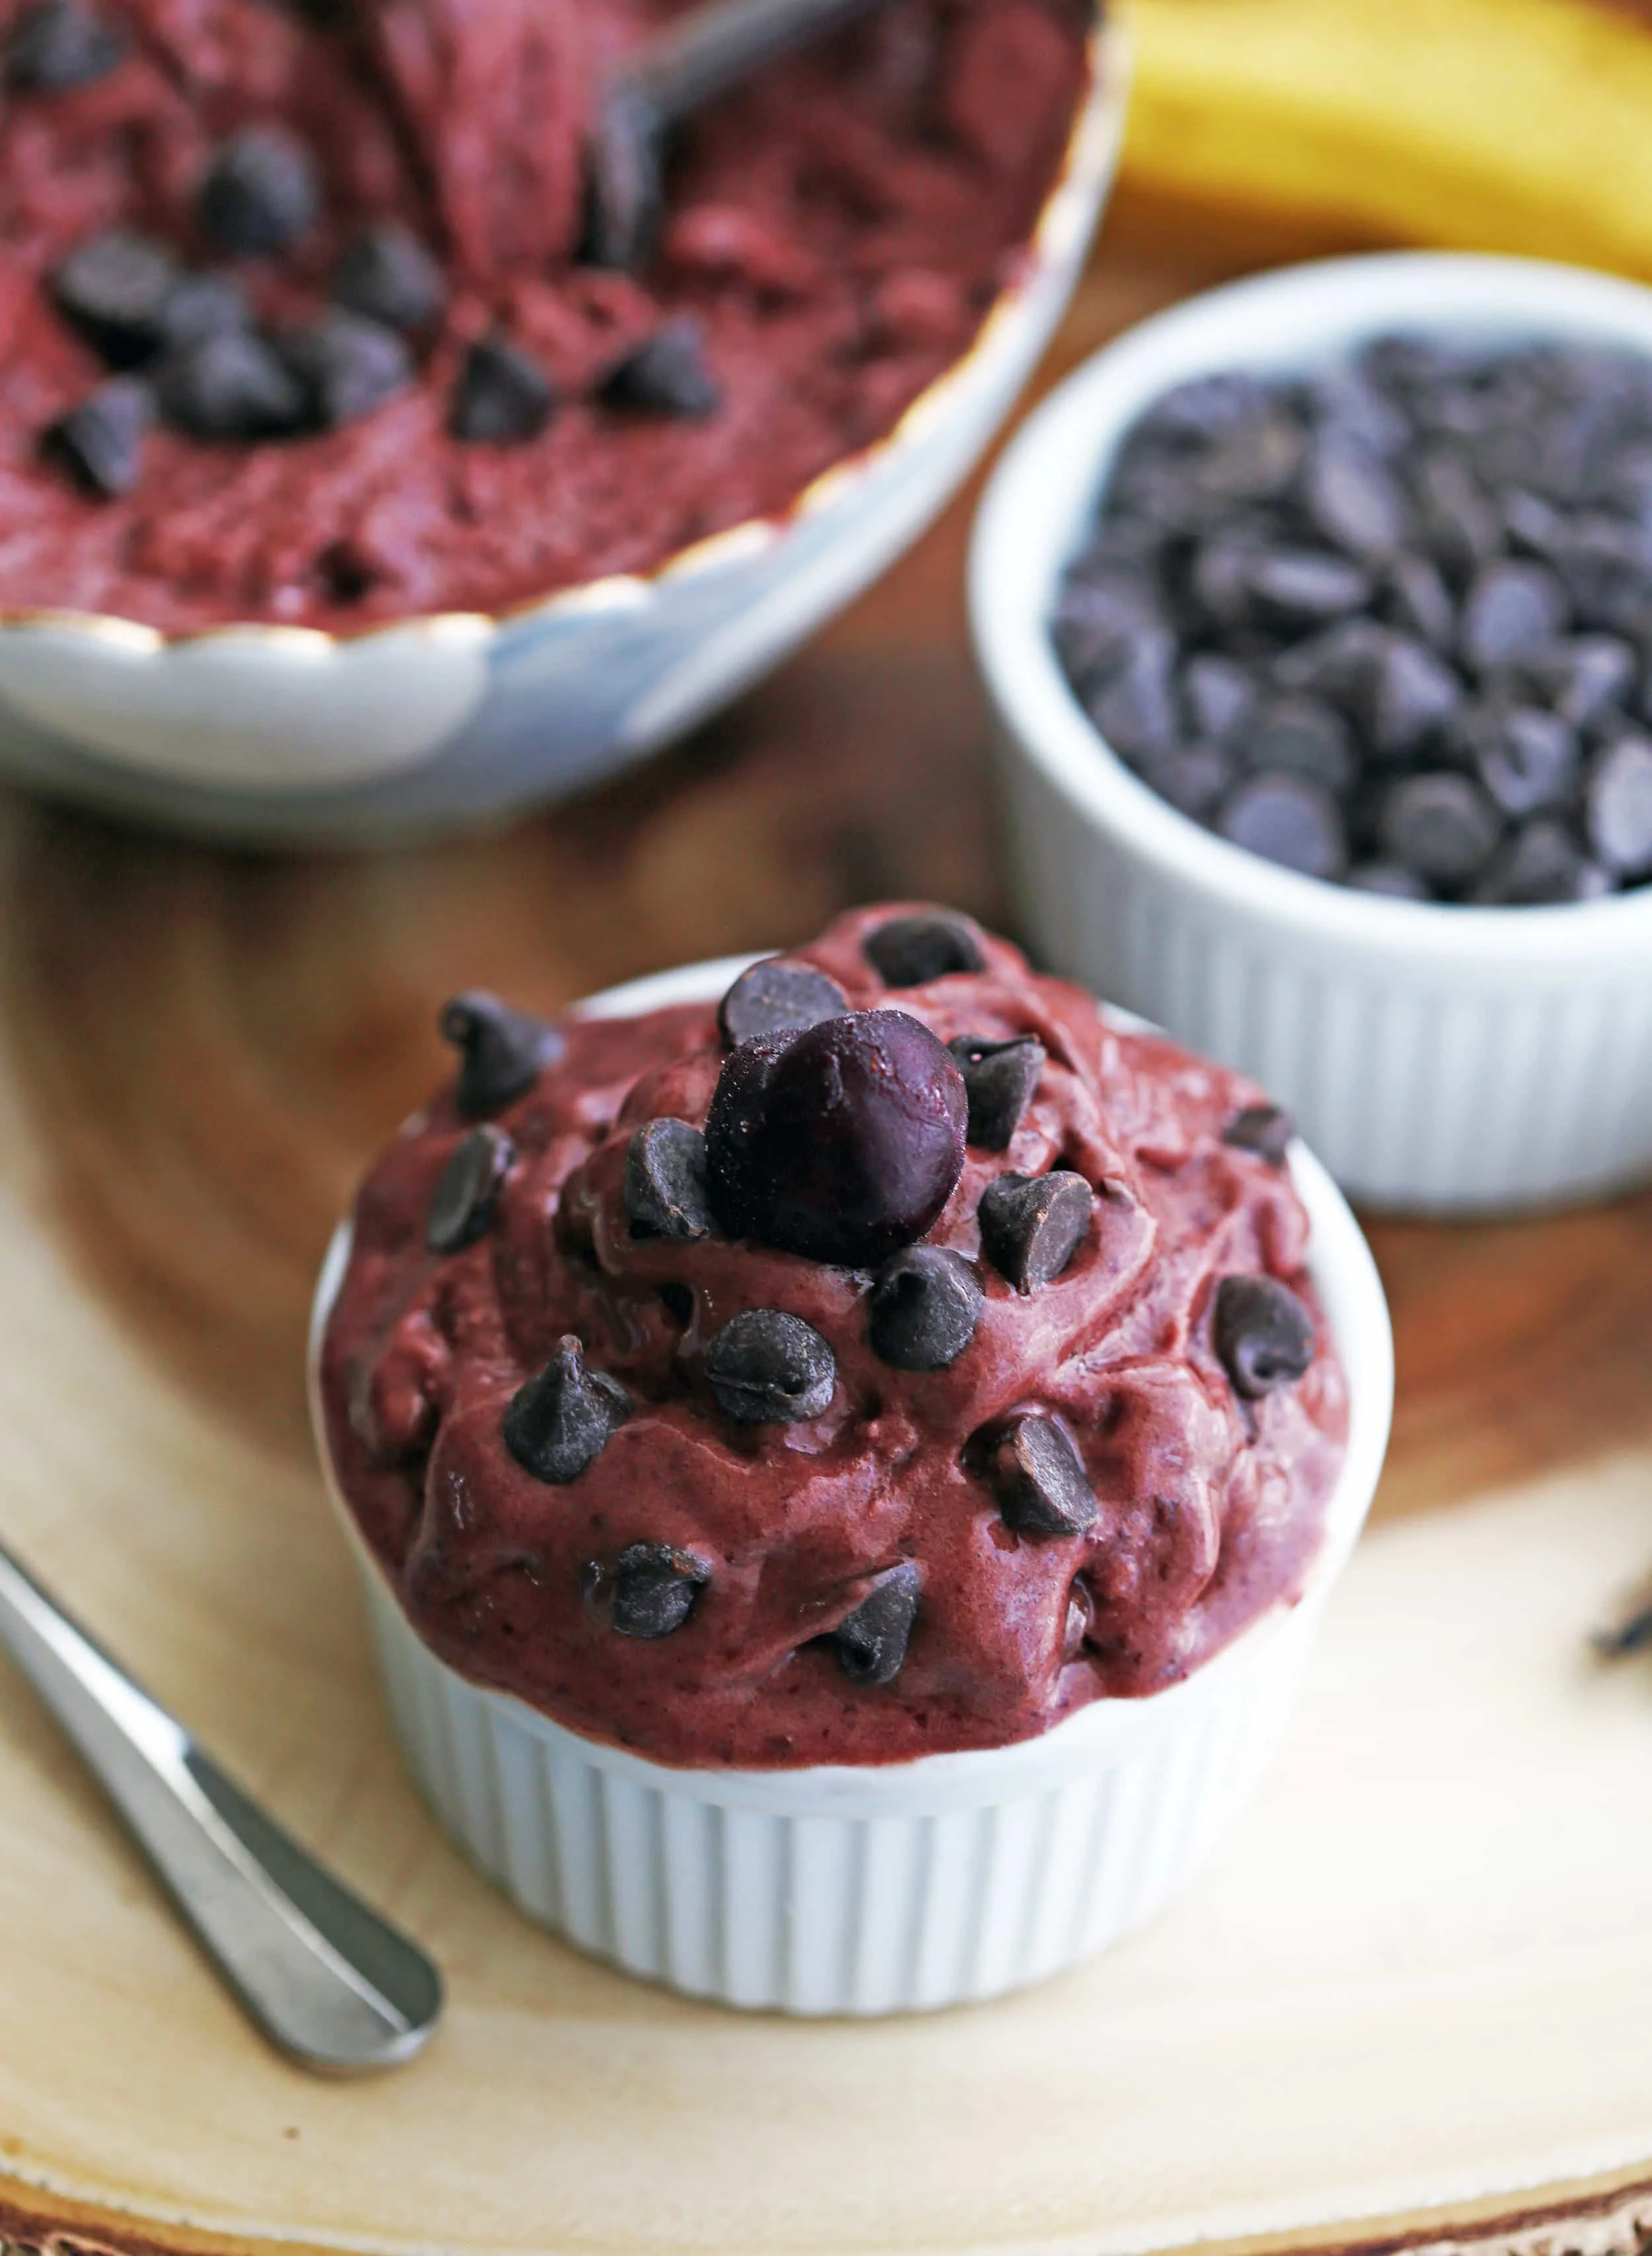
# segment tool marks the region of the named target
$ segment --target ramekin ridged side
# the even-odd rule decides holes
[[[668,1766],[572,1731],[519,1701],[469,1681],[426,1647],[360,1536],[332,1474],[315,1382],[320,1340],[349,1256],[349,1224],[336,1234],[317,1290],[312,1349],[312,1403],[328,1486],[355,1555],[394,1728],[412,1774],[444,1832],[523,1912],[577,1947],[644,1978],[731,2006],[808,2015],[871,2015],[928,2010],[986,1999],[1055,1975],[1135,1929],[1183,1893],[1244,1806],[1278,1746],[1329,1595],[1363,1525],[1386,1450],[1392,1401],[1392,1343],[1383,1293],[1359,1227],[1324,1169],[1298,1146],[1291,1166],[1313,1222],[1312,1271],[1351,1383],[1351,1442],[1308,1587],[1295,1605],[1278,1605],[1184,1682],[1146,1700],[1096,1702],[1034,1741],[900,1764],[755,1772]],[[634,1010],[722,990],[727,965],[639,983],[597,1004]]]
[[[1096,356],[1032,417],[993,476],[973,537],[971,596],[976,648],[1000,722],[1000,772],[1012,886],[1021,920],[1041,955],[1207,1053],[1250,1074],[1292,1107],[1308,1140],[1350,1195],[1393,1209],[1443,1214],[1509,1211],[1606,1195],[1652,1174],[1652,888],[1582,906],[1517,910],[1439,906],[1374,898],[1309,880],[1242,852],[1178,814],[1133,777],[1099,736],[1062,675],[1048,636],[1048,611],[1120,438],[1149,402],[1174,383],[1225,367],[1286,370],[1335,359],[1386,328],[1431,329],[1470,339],[1542,338],[1652,351],[1652,293],[1631,284],[1535,262],[1421,254],[1327,262],[1230,286],[1146,323]]]

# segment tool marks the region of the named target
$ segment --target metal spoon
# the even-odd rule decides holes
[[[662,157],[667,135],[673,126],[764,66],[825,35],[883,0],[710,0],[649,41],[604,92],[589,141],[586,263],[627,270],[640,264],[652,243],[660,210]]]
[[[431,2034],[442,2008],[441,1978],[426,1955],[322,1869],[232,1783],[187,1731],[136,1684],[45,1593],[11,1554],[0,1546],[0,1646],[17,1662],[96,1776],[206,1952],[251,2020],[272,2042],[306,2069],[345,2075],[391,2067],[413,2057]]]

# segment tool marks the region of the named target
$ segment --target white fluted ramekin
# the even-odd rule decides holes
[[[976,524],[971,589],[975,645],[1001,723],[1002,772],[1014,896],[1027,931],[1047,960],[1259,1081],[1291,1106],[1309,1141],[1350,1195],[1394,1209],[1438,1214],[1497,1212],[1603,1195],[1652,1174],[1652,888],[1580,906],[1514,909],[1422,906],[1327,885],[1266,863],[1212,835],[1158,799],[1107,747],[1063,677],[1047,625],[1064,566],[1081,543],[1116,448],[1134,419],[1167,388],[1230,367],[1282,372],[1333,363],[1376,334],[1401,328],[1485,342],[1535,339],[1652,349],[1652,291],[1577,270],[1508,259],[1418,254],[1305,265],[1224,289],[1145,323],[1091,359],[1031,418],[997,470]]]
[[[1077,281],[1116,165],[1129,77],[1126,42],[1112,30],[1093,37],[1091,71],[1060,173],[1026,249],[967,353],[912,404],[890,435],[828,469],[783,512],[698,541],[647,575],[610,577],[498,612],[414,617],[351,634],[249,623],[175,636],[119,617],[46,611],[0,615],[0,779],[134,818],[244,843],[380,842],[485,821],[579,789],[676,739],[755,682],[896,560],[939,511],[989,445],[1058,325]]]
[[[1183,1683],[1142,1701],[1098,1701],[1036,1740],[886,1766],[757,1772],[669,1767],[571,1731],[514,1698],[470,1683],[423,1645],[361,1538],[328,1468],[328,1484],[357,1561],[395,1730],[414,1778],[445,1832],[525,1912],[581,1949],[641,1977],[730,2006],[810,2015],[875,2014],[937,2008],[994,1996],[1058,1972],[1139,1927],[1180,1893],[1238,1814],[1276,1749],[1330,1591],[1362,1526],[1386,1451],[1392,1399],[1392,1343],[1383,1293],[1359,1227],[1324,1169],[1298,1145],[1291,1171],[1313,1221],[1310,1265],[1350,1382],[1352,1418],[1347,1458],[1329,1509],[1323,1547],[1300,1601],[1276,1606]],[[587,1007],[629,1013],[721,993],[747,958],[635,982]],[[317,1381],[320,1340],[349,1257],[349,1224],[335,1236],[317,1292],[311,1350],[312,1406],[324,1469],[328,1459]]]

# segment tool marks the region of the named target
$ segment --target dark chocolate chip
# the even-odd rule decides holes
[[[1480,567],[1498,553],[1503,532],[1499,514],[1480,490],[1466,462],[1457,451],[1444,448],[1423,457],[1415,476],[1420,509],[1420,536],[1424,550],[1457,585],[1468,582]]]
[[[1309,404],[1319,428],[1327,437],[1359,448],[1366,455],[1384,460],[1399,455],[1409,441],[1410,431],[1407,418],[1354,368],[1333,368],[1310,379],[1306,389]]]
[[[332,293],[337,303],[352,312],[403,334],[427,329],[441,316],[448,298],[445,280],[437,261],[410,228],[392,219],[375,223],[355,236],[344,250],[332,278]]]
[[[1609,745],[1600,755],[1589,775],[1585,796],[1587,832],[1594,854],[1611,871],[1634,879],[1652,874],[1652,739],[1626,735]]]
[[[1497,810],[1483,789],[1467,777],[1447,773],[1430,773],[1402,779],[1392,786],[1383,799],[1378,820],[1379,835],[1385,854],[1432,885],[1451,888],[1470,885],[1484,873],[1499,842],[1503,827]]]
[[[1339,795],[1352,786],[1357,772],[1357,753],[1348,725],[1331,705],[1319,698],[1300,694],[1273,697],[1259,707],[1246,723],[1236,747],[1242,764],[1252,771],[1306,777]]]
[[[964,918],[937,912],[894,917],[876,927],[864,942],[864,952],[886,985],[900,988],[919,986],[953,974],[982,972],[986,966],[978,928]]]
[[[1355,715],[1372,752],[1383,759],[1409,758],[1441,735],[1461,710],[1465,695],[1462,681],[1453,669],[1423,643],[1397,634],[1387,639],[1352,700]]]
[[[598,1618],[605,1618],[615,1633],[646,1641],[667,1636],[682,1628],[693,1614],[702,1591],[710,1579],[709,1569],[691,1554],[661,1543],[639,1541],[627,1546],[611,1567],[597,1561],[587,1567],[582,1578],[586,1608]]]
[[[494,335],[476,340],[469,348],[455,385],[448,416],[452,434],[462,442],[507,445],[528,442],[540,434],[553,419],[558,403],[554,386],[540,363],[521,347],[501,336]]]
[[[1648,582],[1652,578],[1652,536],[1644,529],[1610,517],[1591,515],[1564,520],[1555,544],[1551,558],[1578,626],[1608,631],[1638,631],[1646,622],[1649,603]]]
[[[1190,659],[1181,673],[1181,700],[1183,716],[1191,736],[1208,744],[1218,745],[1228,743],[1242,726],[1255,704],[1258,694],[1256,681],[1249,668],[1238,660],[1206,653]]]
[[[111,377],[49,427],[42,442],[48,455],[66,466],[86,491],[99,498],[117,498],[135,490],[141,473],[144,441],[153,418],[153,400],[147,386],[138,377]]]
[[[470,991],[448,1002],[440,1016],[440,1031],[462,1054],[455,1102],[462,1117],[479,1120],[499,1111],[531,1089],[541,1071],[561,1054],[565,1042],[557,1029],[510,1008],[485,991]]]
[[[1371,599],[1373,590],[1370,576],[1355,563],[1321,551],[1279,549],[1265,553],[1253,563],[1246,579],[1251,599],[1260,617],[1288,628],[1310,628],[1362,609]]]
[[[1581,771],[1582,753],[1577,731],[1557,715],[1536,707],[1482,707],[1465,719],[1463,737],[1476,772],[1493,802],[1506,814],[1517,817],[1562,806],[1573,796]]]
[[[1444,580],[1434,560],[1423,554],[1403,555],[1394,563],[1389,575],[1387,608],[1397,627],[1414,634],[1439,653],[1454,653],[1458,637],[1457,610]]]
[[[252,309],[245,288],[235,276],[201,272],[182,277],[166,297],[161,311],[159,348],[165,352],[181,350],[207,337],[228,331],[249,329],[252,325]]]
[[[1302,507],[1309,525],[1320,539],[1365,563],[1392,558],[1403,546],[1408,529],[1408,510],[1402,490],[1387,467],[1359,447],[1328,434],[1316,441],[1304,464],[1302,478]]]
[[[1163,631],[1164,621],[1149,579],[1141,572],[1126,572],[1112,567],[1101,573],[1082,578],[1070,577],[1059,597],[1052,620],[1052,636],[1063,666],[1081,692],[1091,691],[1112,678],[1125,665],[1141,637]]]
[[[622,360],[604,380],[600,394],[606,405],[629,411],[662,414],[681,419],[703,420],[717,413],[723,404],[723,392],[707,363],[702,330],[696,321],[685,316],[667,322]]]
[[[1099,1519],[1099,1507],[1077,1449],[1065,1428],[1052,1416],[1029,1413],[1013,1419],[997,1441],[989,1461],[990,1477],[1006,1525],[1027,1536],[1070,1536],[1085,1533]]]
[[[745,1424],[798,1423],[821,1416],[830,1406],[836,1384],[836,1363],[830,1346],[818,1331],[797,1316],[773,1308],[754,1308],[735,1316],[711,1339],[705,1354],[706,1376],[719,1405],[731,1418]]]
[[[1287,494],[1302,469],[1308,440],[1300,423],[1272,404],[1264,404],[1254,412],[1216,436],[1207,451],[1195,459],[1191,473],[1196,490],[1204,497],[1225,503],[1262,503],[1281,499]]]
[[[1134,764],[1135,771],[1154,793],[1182,813],[1203,822],[1211,819],[1235,781],[1232,764],[1225,751],[1210,744],[1178,746]]]
[[[410,385],[415,370],[406,347],[396,331],[359,314],[340,310],[327,313],[307,328],[284,335],[280,346],[282,356],[302,388],[307,419],[320,429],[331,431],[376,412]]]
[[[802,1031],[849,1011],[848,998],[837,983],[815,967],[773,956],[752,965],[736,980],[719,1005],[718,1026],[724,1041],[731,1049],[756,1038]]]
[[[1244,1108],[1231,1119],[1222,1136],[1225,1145],[1253,1153],[1278,1168],[1285,1166],[1290,1144],[1296,1132],[1295,1120],[1286,1109],[1272,1103],[1261,1103]]]
[[[215,152],[203,176],[197,195],[197,219],[206,236],[237,257],[264,257],[283,252],[310,229],[321,213],[321,188],[314,163],[306,147],[282,125],[267,123],[244,127],[226,139]]]
[[[1481,673],[1513,667],[1563,635],[1568,621],[1568,604],[1563,586],[1554,573],[1541,564],[1499,560],[1486,564],[1476,577],[1466,599],[1461,629],[1461,652],[1465,663]]]
[[[511,1139],[495,1126],[483,1125],[469,1132],[457,1143],[438,1182],[427,1221],[426,1243],[430,1251],[442,1255],[459,1252],[479,1240],[491,1227],[500,1188],[516,1154]]]
[[[8,88],[18,94],[63,92],[95,82],[116,69],[130,51],[125,34],[81,0],[37,0],[37,4],[26,6],[15,17],[4,45],[4,75]]]
[[[113,367],[132,367],[153,352],[164,338],[165,308],[180,277],[176,260],[167,246],[133,230],[116,229],[82,242],[68,252],[50,274],[50,290],[59,309]]]
[[[1175,642],[1167,631],[1146,633],[1136,641],[1124,663],[1087,697],[1086,708],[1097,729],[1113,750],[1133,763],[1174,746],[1180,728],[1175,686]]]
[[[1518,678],[1574,729],[1584,730],[1596,723],[1614,707],[1631,701],[1641,669],[1636,652],[1628,642],[1613,637],[1588,636],[1560,642],[1521,662]]]
[[[1323,784],[1295,775],[1266,773],[1248,779],[1232,793],[1219,813],[1217,828],[1231,842],[1274,863],[1319,879],[1336,879],[1345,872],[1348,857],[1346,834],[1336,798]]]
[[[305,406],[302,389],[277,351],[262,338],[248,331],[229,329],[208,335],[167,356],[156,375],[157,393],[166,420],[192,436],[207,441],[246,441],[289,435],[302,427]]]
[[[1037,1084],[1046,1061],[1046,1050],[1034,1036],[1026,1035],[999,1041],[970,1036],[957,1037],[947,1045],[963,1074],[969,1109],[968,1141],[981,1148],[999,1153],[1007,1149]]]
[[[1324,699],[1351,711],[1386,657],[1394,638],[1392,631],[1366,617],[1344,620],[1282,651],[1272,666],[1273,679],[1281,689]]]
[[[1237,1392],[1248,1399],[1257,1399],[1301,1378],[1310,1367],[1317,1351],[1314,1318],[1297,1296],[1279,1280],[1262,1275],[1225,1277],[1218,1287],[1214,1303],[1213,1337],[1216,1350]]]
[[[1542,815],[1525,824],[1500,850],[1472,898],[1478,905],[1500,906],[1557,905],[1599,898],[1613,889],[1610,874],[1585,857],[1564,822]]]
[[[900,1370],[930,1371],[950,1367],[972,1340],[985,1295],[973,1269],[961,1256],[947,1249],[915,1246],[898,1254],[879,1272],[870,1298],[870,1338],[874,1351],[883,1362]]]
[[[660,159],[660,125],[651,103],[639,89],[622,80],[597,106],[586,145],[587,208],[580,257],[585,264],[616,271],[635,271],[646,262],[658,231],[663,202]]]
[[[884,1575],[860,1604],[839,1625],[832,1636],[844,1673],[858,1685],[882,1686],[893,1682],[903,1666],[920,1604],[921,1573],[915,1562],[904,1561]]]
[[[501,1430],[511,1456],[534,1477],[547,1484],[562,1485],[574,1482],[603,1451],[611,1437],[631,1414],[631,1399],[624,1388],[606,1374],[587,1370],[580,1340],[567,1334],[543,1370],[517,1390],[506,1411]]]
[[[714,1208],[726,1233],[839,1266],[870,1266],[922,1237],[941,1214],[964,1169],[968,1105],[958,1066],[932,1031],[906,1012],[878,1009],[835,1017],[798,1033],[752,1040],[731,1053],[723,1068],[707,1119],[708,1173]]]
[[[1077,1173],[1060,1169],[1037,1178],[1006,1173],[985,1188],[978,1209],[983,1251],[1000,1274],[1020,1294],[1029,1294],[1049,1284],[1067,1268],[1089,1231],[1094,1195],[1089,1182]]]
[[[624,1183],[624,1202],[633,1236],[692,1241],[708,1236],[715,1227],[706,1176],[705,1143],[702,1132],[678,1118],[662,1117],[647,1122],[632,1134],[628,1149]]]
[[[1414,872],[1393,862],[1374,859],[1355,864],[1350,870],[1345,881],[1350,888],[1380,897],[1423,902],[1433,898],[1427,885]]]
[[[1237,371],[1190,379],[1163,393],[1147,412],[1137,428],[1145,435],[1182,443],[1211,441],[1257,413],[1266,398],[1257,380]]]

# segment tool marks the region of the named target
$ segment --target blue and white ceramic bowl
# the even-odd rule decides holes
[[[970,352],[915,401],[886,439],[837,465],[808,488],[782,518],[753,521],[679,553],[651,575],[606,578],[505,612],[417,617],[350,636],[260,624],[173,636],[110,616],[39,612],[0,617],[0,778],[145,821],[247,842],[369,841],[487,821],[601,779],[679,737],[759,679],[892,562],[932,519],[985,451],[1057,326],[1077,280],[1117,161],[1126,66],[1116,33],[1097,34],[1091,77],[1062,167],[1020,271],[999,299]]]

